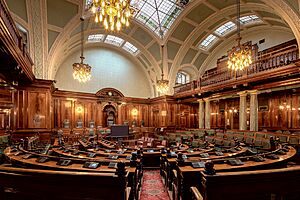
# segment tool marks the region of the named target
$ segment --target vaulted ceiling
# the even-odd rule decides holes
[[[191,74],[193,78],[197,78],[209,67],[214,54],[220,51],[224,52],[225,56],[227,46],[235,40],[235,28],[223,35],[219,35],[214,31],[222,25],[230,21],[236,24],[236,6],[234,0],[190,0],[189,4],[184,8],[162,39],[145,25],[137,20],[133,20],[130,27],[118,33],[113,33],[107,32],[95,22],[85,9],[85,3],[81,0],[18,0],[17,4],[15,0],[6,0],[16,22],[28,31],[30,52],[35,62],[35,67],[34,72],[38,78],[53,79],[61,63],[71,54],[79,50],[80,40],[80,16],[86,16],[85,25],[85,39],[92,34],[114,35],[128,42],[138,48],[139,53],[135,55],[117,46],[112,45],[112,47],[125,54],[126,54],[141,65],[149,76],[153,85],[160,76],[162,64],[160,49],[160,44],[166,44],[167,59],[165,60],[164,71],[170,80],[172,87],[175,83],[176,72],[181,69]],[[298,0],[241,0],[241,16],[256,15],[260,20],[248,24],[242,25],[242,36],[249,34],[254,31],[264,33],[270,32],[276,30],[284,34],[294,35],[299,42],[300,30],[296,27],[300,20],[299,13],[299,4]],[[207,48],[200,48],[203,41],[211,34],[218,38]],[[105,40],[98,42],[86,42],[86,47],[91,46],[99,46],[104,47],[111,44],[106,43]],[[121,46],[125,46],[125,41]]]

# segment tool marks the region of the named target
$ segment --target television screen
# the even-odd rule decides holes
[[[111,128],[111,136],[116,137],[128,136],[129,134],[129,126],[127,125],[112,125]]]

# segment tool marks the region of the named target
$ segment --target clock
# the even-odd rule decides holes
[[[112,96],[112,92],[108,92],[108,95],[111,96]]]

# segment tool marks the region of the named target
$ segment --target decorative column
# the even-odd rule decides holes
[[[204,99],[205,101],[205,129],[210,129],[210,117],[211,113],[210,108],[210,99]]]
[[[118,116],[117,117],[117,124],[122,124],[122,118],[121,120],[122,113],[121,115],[122,111],[121,108],[122,110],[122,104],[121,104],[117,106],[117,110],[118,108],[117,112]]]
[[[239,130],[247,130],[247,101],[246,103],[247,92],[245,91],[238,93],[240,97],[239,114]]]
[[[205,124],[205,120],[204,122],[205,117],[205,113],[204,100],[200,99],[199,101],[198,99],[199,105],[199,110],[198,114],[199,122],[199,127],[200,129],[206,127],[204,126]]]
[[[252,90],[254,91],[249,91],[250,95],[250,131],[258,131],[258,103],[257,94],[257,90]]]
[[[47,45],[45,38],[47,38],[47,18],[42,14],[46,13],[47,7],[47,1],[43,0],[26,0],[29,11],[28,14],[29,30],[33,31],[29,31],[31,56],[33,56],[34,67],[33,69],[34,75],[38,78],[42,79],[43,78],[47,78],[48,74],[48,71],[46,66],[47,64],[45,61],[48,54],[48,50]]]

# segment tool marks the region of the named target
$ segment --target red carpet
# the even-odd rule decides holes
[[[144,170],[143,177],[141,192],[140,199],[143,200],[170,200],[168,193],[162,181],[162,179],[160,175],[159,170]]]

